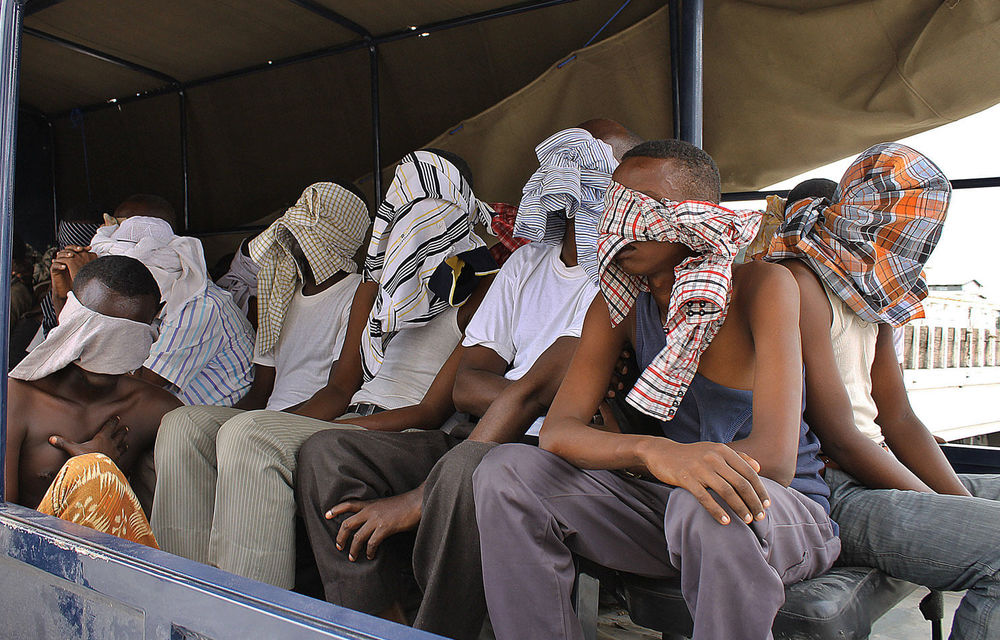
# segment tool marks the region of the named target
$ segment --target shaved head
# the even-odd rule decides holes
[[[622,160],[624,154],[639,144],[643,142],[643,139],[614,120],[601,118],[591,120],[581,123],[578,127],[586,130],[591,133],[594,137],[603,141],[612,147],[613,155],[618,161]]]
[[[82,267],[73,282],[73,292],[82,305],[104,315],[124,318],[148,324],[152,322],[159,309],[160,290],[148,268],[136,259],[125,256],[110,255],[97,258]]]

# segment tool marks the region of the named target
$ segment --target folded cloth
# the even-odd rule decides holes
[[[88,246],[100,226],[95,223],[68,221],[59,221],[56,236],[58,249],[62,249],[69,245]],[[51,298],[51,291],[41,299],[41,308],[43,319],[43,328],[46,333],[57,324],[58,320]],[[47,272],[44,279],[48,279]]]
[[[514,230],[515,235],[530,240],[559,246],[562,242],[568,218],[574,218],[577,256],[578,261],[596,285],[598,281],[597,230],[604,204],[604,196],[618,163],[610,146],[583,129],[571,128],[556,133],[538,145],[535,149],[540,165],[524,186]]]
[[[784,212],[786,200],[776,195],[767,195],[766,200],[767,205],[762,217],[762,222],[756,236],[746,248],[744,262],[763,259],[767,253],[768,249],[777,229],[784,220]]]
[[[94,223],[67,221],[60,221],[57,227],[56,240],[60,249],[70,245],[85,246],[90,245],[92,239],[101,225]]]
[[[243,245],[249,241],[245,239],[237,250],[231,262],[229,270],[216,283],[217,285],[231,294],[236,305],[246,314],[248,310],[249,298],[257,296],[258,278],[259,268],[252,258],[243,253]]]
[[[762,213],[753,211],[733,211],[712,203],[691,201],[677,202],[659,201],[612,181],[606,196],[599,237],[600,287],[607,303],[613,326],[617,326],[632,309],[640,291],[650,291],[646,279],[627,273],[613,260],[619,251],[632,242],[649,240],[684,244],[696,253],[677,266],[665,325],[666,345],[641,375],[626,399],[634,407],[661,420],[671,420],[696,371],[700,357],[725,321],[731,294],[731,269],[736,255],[757,233]]]
[[[428,287],[433,294],[448,301],[449,306],[456,307],[463,305],[476,289],[480,278],[497,273],[500,268],[492,253],[486,247],[480,247],[449,258],[435,269],[428,282]]]
[[[156,331],[151,325],[124,318],[103,315],[84,306],[78,301],[73,292],[69,292],[66,302],[59,316],[59,324],[51,330],[45,340],[33,350],[10,372],[8,376],[22,380],[37,380],[62,369],[72,363],[89,372],[103,374],[122,374],[139,369],[149,355],[150,349],[157,336]]]
[[[951,183],[934,163],[912,148],[896,143],[882,143],[865,150],[848,169],[838,185],[832,205],[824,199],[805,200],[791,205],[770,246],[766,260],[798,258],[806,262],[831,290],[865,321],[900,326],[924,316],[921,301],[928,293],[923,267],[940,238],[951,195]]]
[[[489,203],[489,207],[494,211],[490,225],[490,232],[500,241],[489,249],[498,265],[502,266],[508,257],[518,248],[529,243],[529,240],[514,236],[514,226],[518,211],[517,207],[504,203]]]
[[[154,548],[159,548],[139,501],[125,477],[114,462],[104,454],[92,453],[72,457],[63,466],[50,486],[37,509],[42,513],[53,516]]]
[[[364,202],[357,196],[339,185],[329,182],[318,182],[306,188],[296,203],[249,243],[250,255],[260,268],[258,275],[258,345],[261,353],[267,353],[277,343],[284,317],[301,275],[298,264],[292,254],[293,240],[299,245],[308,263],[316,282],[321,283],[340,271],[354,273],[358,269],[353,257],[361,246],[370,222],[369,212]]]
[[[176,236],[167,222],[158,218],[142,216],[126,218],[121,224],[100,227],[91,242],[92,251],[99,256],[110,255],[125,255],[141,261],[152,273],[161,291],[161,299],[165,304],[162,317],[174,317],[188,301],[205,290],[208,282],[208,274],[201,242],[193,237]]]
[[[368,320],[368,329],[362,339],[363,372],[365,380],[371,380],[380,369],[385,348],[393,336],[401,330],[422,325],[450,306],[448,300],[434,295],[428,288],[429,279],[436,269],[449,258],[486,245],[474,231],[475,223],[489,225],[492,210],[476,198],[469,184],[454,165],[432,152],[418,151],[406,156],[401,160],[385,198],[377,210],[365,264],[365,280],[379,282],[378,293]]]

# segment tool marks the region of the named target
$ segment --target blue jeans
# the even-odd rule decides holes
[[[963,475],[959,478],[975,497],[952,496],[910,491],[869,489],[841,470],[826,469],[825,479],[831,489],[832,518],[839,524],[842,549],[838,564],[849,566],[869,566],[877,568],[892,576],[934,589],[952,591],[968,590],[955,614],[951,637],[956,640],[1000,639],[1000,535],[1000,475]]]

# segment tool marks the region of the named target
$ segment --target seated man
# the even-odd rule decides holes
[[[219,412],[209,407],[189,407],[165,416],[156,445],[157,486],[152,518],[153,528],[164,550],[283,588],[294,587],[295,551],[295,507],[293,483],[299,446],[315,432],[333,428],[358,429],[352,424],[355,417],[418,403],[456,345],[491,278],[461,268],[459,254],[489,255],[473,229],[475,222],[488,223],[487,209],[475,198],[464,162],[452,154],[422,150],[405,156],[377,214],[363,278],[352,300],[343,343],[326,345],[329,368],[325,385],[302,403],[296,397],[282,411]],[[361,200],[341,188],[330,217],[352,239],[335,248],[341,257],[350,259],[365,230],[356,228]],[[261,278],[261,340],[272,336],[271,323],[282,315],[271,307],[272,287]],[[438,296],[431,288],[434,272],[442,275],[447,283],[461,283]],[[450,291],[463,292],[464,297],[447,298]]]
[[[784,586],[828,570],[840,550],[835,527],[828,514],[828,490],[821,477],[817,441],[802,421],[802,368],[797,323],[797,289],[788,272],[760,262],[732,269],[733,257],[755,235],[759,215],[720,208],[718,170],[709,155],[687,143],[671,140],[643,143],[626,154],[606,194],[599,246],[602,298],[595,299],[587,315],[579,346],[542,427],[540,449],[511,444],[496,448],[485,457],[474,475],[476,511],[482,543],[483,573],[491,621],[498,638],[583,638],[571,604],[575,553],[614,569],[655,577],[680,575],[682,592],[694,618],[694,639],[769,638],[774,616],[784,600]],[[644,371],[628,396],[629,403],[661,421],[664,437],[600,431],[589,424],[604,395],[619,353],[626,342],[631,344]]]
[[[329,182],[320,182],[309,186],[296,203],[249,244],[255,265],[259,265],[256,288],[260,299],[253,382],[249,391],[233,408],[241,410],[266,409],[280,411],[302,404],[325,385],[330,370],[340,353],[344,340],[351,303],[361,280],[354,257],[364,240],[370,221],[367,204],[356,188]]]
[[[603,203],[603,192],[617,163],[609,146],[579,127],[554,134],[536,148],[541,166],[526,185],[512,233],[539,241],[518,249],[503,266],[468,327],[462,345],[446,366],[413,414],[422,415],[432,408],[437,424],[408,424],[431,430],[405,433],[320,432],[304,444],[300,456],[298,499],[323,580],[328,601],[406,623],[406,583],[399,578],[412,568],[423,595],[413,625],[452,638],[477,638],[485,612],[470,476],[483,455],[498,443],[518,441],[527,433],[533,438],[571,356],[589,303],[596,294],[596,229]],[[455,409],[482,417],[464,442],[457,431],[446,433],[439,428]],[[355,423],[375,430],[385,420],[415,419],[401,410],[358,419]],[[403,533],[416,528],[415,539]]]
[[[956,475],[930,433],[910,408],[893,344],[892,327],[924,316],[920,301],[928,294],[922,270],[941,233],[952,189],[946,176],[927,158],[907,146],[887,142],[866,150],[847,171],[832,199],[790,201],[787,216],[770,245],[769,260],[778,260],[792,271],[800,287],[800,322],[806,371],[807,419],[830,459],[824,477],[831,490],[832,515],[840,527],[843,564],[873,566],[893,576],[937,590],[969,590],[955,613],[951,638],[993,638],[1000,630],[1000,576],[1000,547],[996,541],[996,527],[1000,519],[1000,475]]]
[[[122,256],[109,256],[92,261],[81,268],[59,316],[60,321],[45,340],[9,373],[5,481],[7,499],[93,528],[156,546],[141,509],[121,474],[129,474],[140,457],[152,448],[162,415],[181,404],[172,394],[126,374],[142,365],[157,334],[150,325],[158,311],[160,294],[153,276],[138,260]],[[118,474],[114,489],[107,489],[111,477],[96,471]]]
[[[153,274],[160,288],[164,306],[159,318],[159,336],[144,366],[137,373],[141,378],[171,391],[186,404],[204,404],[230,406],[242,397],[250,385],[252,374],[253,331],[231,297],[209,280],[201,241],[194,238],[175,235],[172,228],[174,213],[170,204],[158,196],[136,195],[127,199],[115,211],[116,224],[101,227],[91,242],[91,253],[86,252],[87,247],[66,247],[76,256],[63,259],[68,266],[60,271],[53,262],[53,302],[57,311],[62,306],[62,294],[71,285],[74,263],[105,255],[126,255],[140,260]]]

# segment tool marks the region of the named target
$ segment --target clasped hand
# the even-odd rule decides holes
[[[730,524],[730,517],[722,505],[727,505],[747,524],[764,519],[764,512],[770,505],[767,492],[759,475],[760,464],[746,453],[738,452],[724,444],[705,442],[682,444],[661,439],[650,440],[650,446],[643,458],[647,471],[666,484],[683,488],[690,492],[713,517],[723,525]]]

